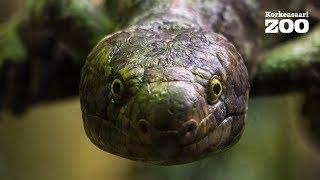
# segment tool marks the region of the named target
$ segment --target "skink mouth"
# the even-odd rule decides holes
[[[218,124],[215,120],[213,115],[211,114],[201,120],[198,124],[195,130],[192,131],[193,134],[189,134],[187,133],[183,134],[182,131],[162,131],[154,129],[158,134],[152,138],[150,143],[146,144],[141,144],[141,148],[146,148],[146,151],[151,150],[155,152],[149,152],[154,155],[151,159],[158,164],[164,164],[168,163],[173,164],[179,164],[193,161],[202,157],[206,154],[211,153],[218,152],[224,149],[229,147],[235,143],[239,140],[242,134],[244,125],[244,120],[246,112],[228,115],[222,122]]]
[[[233,114],[225,118],[219,125],[211,114],[204,118],[197,124],[191,121],[188,123],[184,123],[187,127],[191,129],[195,136],[190,136],[195,138],[190,138],[190,140],[185,142],[181,141],[182,135],[183,133],[185,137],[187,133],[184,133],[183,130],[167,131],[156,130],[158,133],[158,138],[150,139],[152,143],[144,143],[141,138],[132,136],[121,129],[121,127],[110,122],[108,126],[116,132],[118,132],[119,140],[128,139],[130,140],[116,142],[128,153],[123,153],[113,150],[111,153],[130,159],[153,163],[154,164],[168,165],[188,163],[200,159],[209,153],[217,152],[231,145],[238,140],[242,133],[243,125],[241,122],[244,118],[246,113]],[[107,122],[101,120],[102,124]],[[197,125],[196,128],[192,126]],[[95,116],[94,116],[96,118],[100,118]]]
[[[226,117],[219,125],[216,121],[213,114],[210,114],[204,118],[199,122],[192,119],[182,124],[178,129],[174,130],[160,130],[151,125],[147,120],[141,119],[138,124],[138,131],[140,135],[140,138],[144,145],[153,145],[166,146],[166,143],[172,147],[174,143],[174,146],[178,148],[183,148],[197,143],[208,137],[210,134],[215,133],[219,136],[225,133],[230,129],[232,125],[232,121],[237,118],[243,116],[243,120],[246,112],[234,114]],[[224,130],[219,130],[216,132],[219,127],[226,126]]]
[[[220,131],[217,133],[217,137],[219,133],[220,134],[227,133],[218,129],[218,128],[226,125],[226,124],[230,124],[230,126],[232,125],[231,123],[235,118],[243,116],[243,119],[246,112],[242,112],[240,113],[233,114],[229,116],[227,116],[219,125],[217,122],[214,118],[212,114],[211,114],[204,118],[203,119],[199,124],[197,131],[197,135],[195,139],[192,141],[188,143],[184,143],[180,146],[182,146],[182,148],[189,146],[191,146],[200,142],[206,138],[215,131]]]

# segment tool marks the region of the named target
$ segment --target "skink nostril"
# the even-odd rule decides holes
[[[196,130],[198,125],[198,123],[194,120],[192,120],[194,119],[190,120],[183,124],[184,128],[185,128],[186,132],[192,132]]]

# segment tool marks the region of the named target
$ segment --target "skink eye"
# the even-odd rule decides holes
[[[118,98],[120,98],[122,95],[124,88],[124,86],[121,80],[119,79],[115,79],[112,84],[111,87],[111,91],[114,96]]]
[[[211,100],[213,100],[213,101],[218,99],[222,94],[223,90],[223,88],[222,84],[218,78],[213,78],[210,83],[209,90]]]

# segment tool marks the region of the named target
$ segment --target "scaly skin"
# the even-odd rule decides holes
[[[115,18],[116,22],[122,19],[126,19],[127,24],[132,25],[137,23],[137,21],[144,22],[148,20],[152,16],[162,16],[172,4],[180,7],[180,16],[187,16],[189,20],[197,21],[202,28],[209,29],[226,37],[230,42],[234,44],[241,54],[246,62],[250,74],[253,76],[255,69],[259,63],[256,58],[259,54],[274,45],[286,37],[283,35],[268,35],[264,34],[265,24],[264,25],[265,15],[265,11],[276,11],[280,10],[284,12],[300,12],[305,11],[310,0],[292,0],[289,2],[285,0],[244,0],[240,1],[236,0],[164,0],[151,0],[147,1],[139,0],[111,0],[106,2],[106,7],[115,7],[111,9],[118,9],[117,12],[110,11],[110,16]]]
[[[107,37],[92,51],[83,70],[80,89],[81,101],[86,132],[95,144],[107,151],[131,159],[169,165],[189,162],[205,157],[206,154],[219,151],[231,146],[239,139],[243,130],[249,84],[247,69],[254,80],[253,90],[257,89],[256,84],[262,84],[265,89],[274,90],[278,93],[284,90],[281,85],[288,80],[297,68],[291,68],[282,65],[290,61],[296,67],[303,62],[304,70],[292,79],[290,85],[301,84],[301,78],[305,78],[311,68],[314,75],[319,73],[319,64],[317,39],[313,40],[308,37],[318,37],[319,28],[315,28],[315,32],[289,44],[301,42],[312,43],[312,49],[295,54],[295,49],[305,47],[298,45],[286,45],[282,48],[272,50],[261,58],[257,55],[283,40],[283,37],[263,36],[264,10],[303,11],[307,1],[299,0],[289,1],[267,0],[187,0],[183,1],[173,0],[109,0],[105,1],[108,17],[87,0],[40,0],[30,4],[31,13],[29,17],[16,24],[8,31],[2,31],[0,41],[0,63],[13,62],[18,64],[18,68],[10,68],[8,72],[6,66],[0,66],[0,84],[6,84],[0,88],[0,104],[12,103],[24,106],[20,96],[43,98],[62,96],[54,93],[73,89],[60,81],[76,83],[77,78],[62,75],[62,79],[56,78],[55,71],[49,63],[58,64],[70,58],[70,50],[79,57],[83,57],[98,40],[115,29],[125,29]],[[218,79],[222,82],[223,88],[222,95],[212,101],[210,82]],[[124,92],[121,97],[114,97],[110,91],[113,82],[116,77],[124,83]],[[281,51],[288,51],[287,58],[283,58]],[[8,47],[17,47],[16,53],[12,52]],[[73,75],[78,75],[68,67],[64,66]],[[296,90],[287,86],[285,92]],[[59,83],[51,84],[52,77]],[[73,59],[80,67],[82,62]],[[298,90],[303,91],[308,87],[304,86]],[[26,72],[31,74],[29,78],[25,76]],[[237,49],[245,60],[243,61]]]
[[[196,14],[185,14],[186,4],[175,1],[164,3],[163,10],[147,18],[143,17],[132,20],[135,25],[104,38],[93,50],[89,56],[83,69],[80,86],[80,94],[85,130],[91,141],[105,151],[130,159],[168,165],[190,162],[204,157],[208,154],[226,149],[238,141],[243,131],[249,90],[249,81],[247,69],[242,58],[234,46],[224,37],[211,31],[198,21]],[[216,77],[222,82],[223,88],[222,96],[211,101],[209,91],[210,81]],[[114,96],[111,91],[112,83],[115,79],[121,79],[124,85],[124,90],[121,98]]]
[[[92,51],[87,60],[82,72],[80,87],[80,94],[83,117],[86,132],[92,142],[105,151],[130,159],[168,165],[190,162],[204,157],[208,154],[223,150],[231,146],[238,141],[243,131],[249,91],[249,77],[245,63],[235,47],[225,38],[213,31],[222,33],[235,43],[249,65],[254,55],[253,50],[257,51],[268,43],[262,44],[263,38],[257,38],[259,30],[263,25],[254,19],[257,14],[251,13],[248,9],[260,8],[262,10],[267,7],[267,3],[251,4],[247,1],[242,2],[230,1],[189,1],[173,0],[155,1],[131,1],[133,9],[129,9],[117,13],[128,13],[128,17],[133,16],[127,28],[103,39]],[[210,98],[210,81],[216,78],[220,79],[223,85],[223,94],[212,102]],[[122,80],[124,90],[120,98],[112,92],[114,80]],[[245,32],[249,22],[253,26],[251,32]],[[253,5],[262,5],[257,8]]]
[[[0,109],[9,109],[16,113],[23,111],[33,103],[41,101],[69,96],[78,92],[78,73],[83,65],[83,61],[92,48],[102,37],[116,29],[123,29],[128,23],[135,24],[139,18],[141,22],[149,15],[164,12],[171,1],[141,0],[105,0],[105,11],[98,7],[94,7],[89,0],[28,0],[28,14],[19,16],[10,22],[11,26],[3,25],[0,30]],[[257,91],[258,85],[265,84],[265,77],[275,76],[271,73],[260,75],[260,66],[264,66],[263,59],[256,57],[262,52],[283,40],[283,36],[264,36],[264,10],[304,11],[305,6],[309,2],[301,0],[285,1],[271,0],[245,0],[241,1],[231,0],[185,0],[186,4],[193,9],[195,13],[184,13],[191,15],[188,17],[195,17],[202,22],[201,26],[207,26],[207,29],[212,29],[228,38],[240,52],[246,63],[251,78],[254,82],[251,87],[256,95],[266,94],[270,91]],[[265,86],[265,89],[281,90],[277,86],[283,84],[280,80],[279,83],[272,86]],[[289,71],[282,79],[287,79],[293,72]],[[307,69],[313,68],[313,63],[309,63]],[[296,91],[295,87],[287,87],[291,91]],[[273,66],[278,66],[278,62],[272,61]],[[280,71],[285,71],[287,67],[283,67]],[[277,82],[278,75],[272,82]],[[176,4],[181,3],[176,0]]]

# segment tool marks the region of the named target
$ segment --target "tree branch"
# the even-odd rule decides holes
[[[113,24],[100,8],[93,6],[89,0],[28,0],[28,16],[14,19],[4,26],[0,28],[0,108],[10,109],[16,112],[21,112],[32,103],[45,100],[50,100],[77,94],[81,68],[87,55],[97,42],[105,36],[113,31]]]
[[[296,40],[290,41],[276,48],[261,56],[259,59],[263,59],[262,63],[259,66],[253,78],[252,90],[253,94],[269,94],[293,92],[300,92],[308,90],[320,90],[320,26],[318,25],[309,33]]]
[[[55,33],[56,37],[64,42],[78,54],[82,57],[86,57],[95,44],[99,42],[103,37],[110,33],[114,31],[114,24],[104,13],[102,9],[93,5],[90,0],[30,0],[29,9],[31,10],[29,22],[32,24],[32,29],[37,28],[41,29],[44,28],[48,28],[52,29]]]

